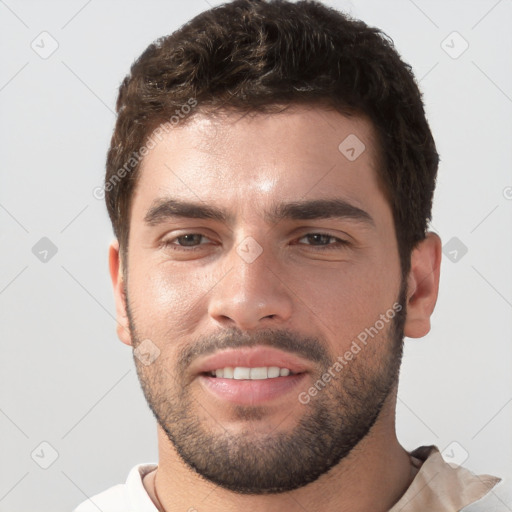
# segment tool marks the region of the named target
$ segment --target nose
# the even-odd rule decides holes
[[[282,326],[291,318],[293,307],[293,293],[287,285],[282,262],[274,255],[270,249],[263,249],[263,246],[254,243],[254,239],[250,239],[248,246],[242,243],[230,251],[227,273],[210,292],[209,313],[210,317],[224,327],[237,327],[242,330],[253,330],[259,328],[278,326]],[[261,251],[257,258],[252,258]]]

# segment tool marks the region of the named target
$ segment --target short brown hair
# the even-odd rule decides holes
[[[105,184],[106,205],[124,256],[128,245],[131,201],[140,165],[140,150],[156,128],[177,115],[185,122],[196,114],[225,109],[247,112],[271,112],[277,105],[314,104],[334,109],[345,115],[363,114],[371,121],[378,137],[379,179],[392,209],[403,276],[409,272],[411,252],[417,242],[425,238],[431,211],[439,158],[425,114],[421,95],[410,66],[402,61],[389,37],[379,30],[315,1],[257,0],[236,0],[201,13],[172,34],[153,42],[134,63],[120,86],[116,107],[118,116],[107,157]],[[194,101],[197,108],[186,117],[179,114]]]

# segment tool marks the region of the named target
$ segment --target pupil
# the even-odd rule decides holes
[[[181,238],[181,245],[190,246],[194,245],[197,242],[199,242],[199,237],[202,235],[185,235],[179,238]]]
[[[318,234],[312,234],[314,235],[310,235],[310,240],[311,242],[311,238],[314,242],[320,242],[321,245],[326,245],[324,244],[328,243],[330,237],[326,235]]]

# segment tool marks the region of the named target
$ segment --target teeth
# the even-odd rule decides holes
[[[234,372],[233,368],[229,367],[216,371],[219,372],[219,371],[224,374],[220,376],[222,376],[225,378],[229,378],[233,379],[234,377]],[[218,373],[217,376],[219,376]]]
[[[250,379],[250,368],[242,367],[235,367],[234,370],[234,379],[237,380],[246,379]]]
[[[250,379],[267,379],[268,375],[267,374],[268,371],[266,367],[257,367],[255,368],[251,368],[250,371]]]
[[[273,367],[256,367],[252,368],[244,367],[230,367],[214,370],[208,375],[219,378],[226,378],[238,380],[261,380],[269,378],[274,378],[282,376],[294,375],[288,368],[281,368],[271,366]]]
[[[268,378],[274,378],[280,376],[280,369],[277,367],[269,367],[267,373]],[[283,370],[285,370],[284,368]]]

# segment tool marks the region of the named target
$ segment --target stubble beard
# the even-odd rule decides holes
[[[146,400],[156,419],[181,458],[188,466],[204,478],[228,490],[242,494],[261,495],[287,492],[304,486],[316,480],[342,461],[368,435],[380,414],[386,400],[397,384],[403,349],[403,331],[406,313],[405,308],[406,289],[403,281],[397,303],[403,306],[379,336],[371,339],[337,375],[304,406],[298,399],[288,415],[298,413],[297,425],[289,431],[278,430],[279,424],[271,432],[258,426],[263,426],[268,412],[265,406],[232,405],[232,415],[239,425],[242,419],[248,426],[236,429],[224,428],[208,415],[192,395],[197,386],[185,385],[184,374],[191,360],[213,348],[242,347],[260,344],[294,351],[308,357],[322,369],[311,379],[314,384],[333,364],[332,357],[325,351],[326,343],[322,339],[299,336],[288,331],[266,329],[257,333],[245,334],[238,330],[224,331],[222,335],[199,340],[180,354],[173,368],[163,367],[162,357],[147,367],[134,356],[137,372]],[[139,336],[126,294],[128,315],[134,350],[144,337]],[[205,417],[212,426],[205,425]]]

